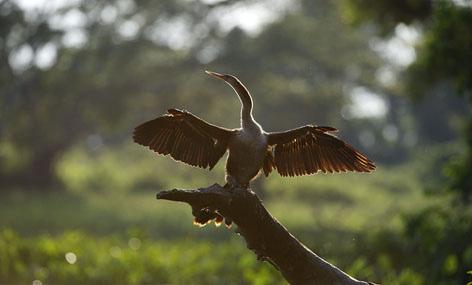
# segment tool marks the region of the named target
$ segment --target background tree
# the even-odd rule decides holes
[[[5,155],[0,172],[3,184],[26,183],[32,185],[52,185],[55,181],[55,165],[59,157],[75,144],[88,138],[120,143],[128,134],[134,123],[164,111],[169,106],[180,105],[217,122],[236,127],[237,100],[229,96],[223,96],[210,91],[226,92],[201,74],[201,54],[208,51],[210,42],[215,46],[213,61],[208,63],[241,76],[251,87],[258,98],[257,115],[270,130],[287,128],[306,123],[341,125],[340,111],[348,102],[348,97],[353,86],[375,87],[377,83],[369,75],[377,69],[381,61],[367,46],[369,34],[360,30],[355,30],[342,22],[336,4],[324,1],[300,3],[302,14],[284,16],[253,38],[237,28],[226,34],[218,34],[219,25],[209,18],[211,11],[232,4],[223,2],[217,5],[209,5],[198,2],[188,4],[178,1],[143,2],[123,1],[88,1],[65,7],[58,11],[47,11],[28,17],[13,1],[4,1],[1,6],[6,23],[2,38],[11,44],[3,49],[5,64],[5,81],[13,82],[4,89],[2,143]],[[184,26],[181,38],[176,36],[177,48],[169,35],[178,32],[166,22]],[[47,51],[53,54],[49,64],[41,67],[40,56]],[[56,25],[63,18],[76,23],[68,29]],[[20,58],[21,53],[29,53],[29,58],[21,65],[14,58]],[[220,115],[207,110],[227,110],[230,115],[222,119]],[[350,67],[346,69],[343,63],[349,60]],[[69,43],[71,36],[77,43]],[[329,21],[328,28],[321,24]]]
[[[470,115],[472,84],[471,63],[467,59],[472,56],[472,12],[471,3],[457,4],[451,1],[406,1],[393,9],[386,3],[373,4],[372,1],[358,1],[354,0],[345,2],[354,11],[351,15],[356,22],[373,22],[381,27],[382,34],[388,34],[400,24],[410,24],[418,26],[423,32],[422,38],[416,48],[417,58],[405,71],[402,76],[405,80],[404,88],[409,96],[418,100],[435,101],[441,98],[435,105],[441,104],[440,108],[427,104],[430,108],[422,111],[421,116],[437,117],[441,120],[418,120],[418,122],[429,122],[420,134],[440,133],[446,119],[444,113],[450,112],[450,102],[457,102],[452,96],[461,96],[465,98],[463,105],[470,103],[468,107],[455,107],[467,121],[466,125],[462,126],[466,147],[463,152],[454,156],[442,165],[447,179],[440,184],[433,187],[445,200],[444,192],[452,191],[452,200],[445,202],[454,204],[450,208],[440,207],[431,207],[408,216],[405,235],[410,239],[412,248],[422,256],[415,260],[417,268],[423,271],[429,282],[440,284],[455,284],[466,283],[469,278],[467,272],[471,258],[470,253],[472,249],[467,243],[460,242],[472,233],[472,227],[465,222],[471,218],[470,202],[472,185],[472,158],[471,129],[472,123]],[[437,233],[443,233],[443,237],[438,237]],[[430,171],[438,171],[433,167]]]

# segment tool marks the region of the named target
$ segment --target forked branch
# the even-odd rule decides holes
[[[290,284],[344,285],[367,285],[372,283],[356,280],[333,265],[321,258],[306,247],[292,235],[266,210],[261,201],[253,191],[245,189],[220,187],[217,183],[209,187],[196,190],[184,190],[176,189],[168,191],[163,191],[157,194],[157,199],[163,199],[188,203],[192,208],[192,212],[195,217],[195,221],[201,224],[205,224],[213,219],[220,223],[224,219],[227,224],[234,222],[237,226],[237,232],[245,238],[248,247],[256,254],[258,259],[269,262],[278,269]]]

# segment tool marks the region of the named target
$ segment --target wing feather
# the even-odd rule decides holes
[[[226,151],[229,139],[233,131],[212,125],[185,111],[172,109],[168,111],[170,113],[144,123],[135,128],[133,135],[133,140],[139,144],[145,146],[159,154],[164,155],[169,155],[176,160],[180,161],[193,166],[212,169],[223,155]]]
[[[343,172],[347,171],[368,172],[375,170],[376,165],[365,156],[348,144],[327,132],[338,131],[334,128],[328,127],[320,127],[308,125],[290,131],[268,134],[269,145],[274,148],[273,155],[274,166],[281,176],[297,176],[316,173],[320,171],[324,173]]]
[[[275,168],[274,158],[271,150],[268,150],[263,163],[263,170],[266,177],[271,173],[273,168]]]

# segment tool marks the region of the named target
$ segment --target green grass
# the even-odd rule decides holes
[[[194,227],[190,206],[155,199],[156,192],[161,189],[205,187],[215,182],[222,183],[223,171],[221,165],[213,172],[184,167],[166,158],[147,158],[147,153],[131,150],[131,154],[124,155],[120,152],[104,152],[96,155],[78,151],[70,153],[61,160],[58,171],[67,190],[53,192],[12,190],[0,192],[0,229],[4,229],[0,238],[0,283],[25,284],[39,278],[48,284],[283,284],[281,276],[269,264],[257,262],[253,253],[247,250],[243,240],[230,229],[210,225],[203,228]],[[283,178],[274,173],[267,178],[261,177],[252,188],[259,194],[270,212],[307,246],[353,275],[388,284],[424,284],[421,276],[411,270],[394,268],[388,256],[373,260],[365,256],[373,239],[377,244],[376,233],[390,233],[393,246],[404,226],[404,214],[438,203],[438,198],[424,195],[425,172],[421,170],[430,160],[431,152],[402,166],[386,168],[381,166],[373,174],[321,174],[305,177]],[[75,265],[68,264],[64,257],[67,252],[74,252],[79,259]],[[133,249],[129,241],[135,237],[141,242],[140,249]],[[383,242],[376,245],[381,250]]]
[[[159,188],[172,188],[169,182],[173,181],[174,187],[193,188],[211,185],[210,181],[185,180],[186,176],[196,174],[183,170],[175,174],[182,182],[166,180],[169,174],[151,176],[157,183],[137,186],[132,191],[124,190],[116,191],[105,189],[94,191],[79,191],[35,192],[13,191],[3,192],[0,201],[0,228],[7,227],[26,235],[45,233],[57,234],[67,230],[79,229],[97,235],[103,235],[120,233],[124,234],[130,229],[139,230],[157,238],[200,237],[216,239],[228,239],[231,233],[225,230],[215,229],[213,226],[198,230],[192,225],[191,209],[187,205],[155,200],[155,194]],[[400,167],[386,169],[381,167],[372,174],[347,173],[343,174],[321,174],[305,177],[289,178],[281,177],[274,173],[267,178],[261,176],[252,189],[263,197],[264,203],[274,216],[295,233],[304,232],[308,229],[328,229],[356,233],[375,228],[397,228],[401,226],[401,214],[434,202],[434,198],[424,196],[419,179],[411,165],[405,165]],[[106,174],[110,177],[127,175],[135,177],[136,171],[131,170],[116,174],[111,166],[107,166]],[[167,169],[167,164],[173,162],[161,161],[157,169]],[[75,183],[76,185],[88,184],[97,177]],[[112,179],[112,180],[125,180],[129,178]],[[80,164],[76,161],[72,165]]]
[[[367,228],[378,227],[399,227],[401,223],[401,214],[409,211],[418,207],[422,207],[434,200],[424,196],[418,178],[404,168],[395,168],[385,169],[381,167],[372,174],[366,174],[320,175],[312,177],[288,178],[274,178],[267,181],[267,187],[273,194],[267,200],[267,204],[274,214],[279,217],[281,221],[296,228],[333,226],[351,231],[362,231]]]
[[[59,234],[65,231],[77,229],[98,236],[114,234],[125,235],[130,231],[138,232],[156,238],[165,239],[190,237],[195,238],[228,239],[231,235],[230,231],[218,229],[213,226],[202,229],[194,226],[190,207],[186,205],[156,200],[154,193],[118,193],[111,195],[88,194],[84,196],[67,193],[33,193],[18,191],[3,193],[0,202],[0,228],[11,228],[23,235],[30,236],[40,234]]]
[[[295,178],[283,178],[273,174],[268,178],[259,178],[261,183],[254,187],[254,191],[264,193],[264,202],[273,215],[288,227],[296,232],[308,228],[333,228],[356,232],[375,227],[399,227],[402,213],[427,204],[430,200],[423,195],[417,178],[403,169],[380,169],[373,174],[320,175]],[[10,227],[23,234],[52,233],[60,233],[66,230],[80,229],[95,234],[102,235],[114,233],[126,233],[129,228],[136,228],[158,238],[170,238],[186,236],[198,237],[227,238],[231,234],[224,230],[216,230],[212,226],[201,230],[193,227],[190,208],[186,205],[156,200],[154,191],[115,192],[111,191],[73,194],[68,192],[35,193],[20,191],[9,191],[1,194],[0,207],[0,228]]]
[[[175,240],[171,242],[160,241],[132,236],[127,238],[111,236],[96,238],[75,230],[58,236],[41,235],[27,239],[21,238],[10,230],[2,230],[0,234],[0,283],[13,284],[31,284],[35,279],[45,284],[225,284],[286,284],[280,274],[269,265],[257,262],[240,241],[232,240],[218,244],[203,241],[197,242],[191,239]]]

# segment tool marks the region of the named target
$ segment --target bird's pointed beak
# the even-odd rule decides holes
[[[218,73],[206,70],[205,69],[205,73],[207,73],[209,75],[220,79],[225,80],[225,77],[227,77],[223,74]]]

